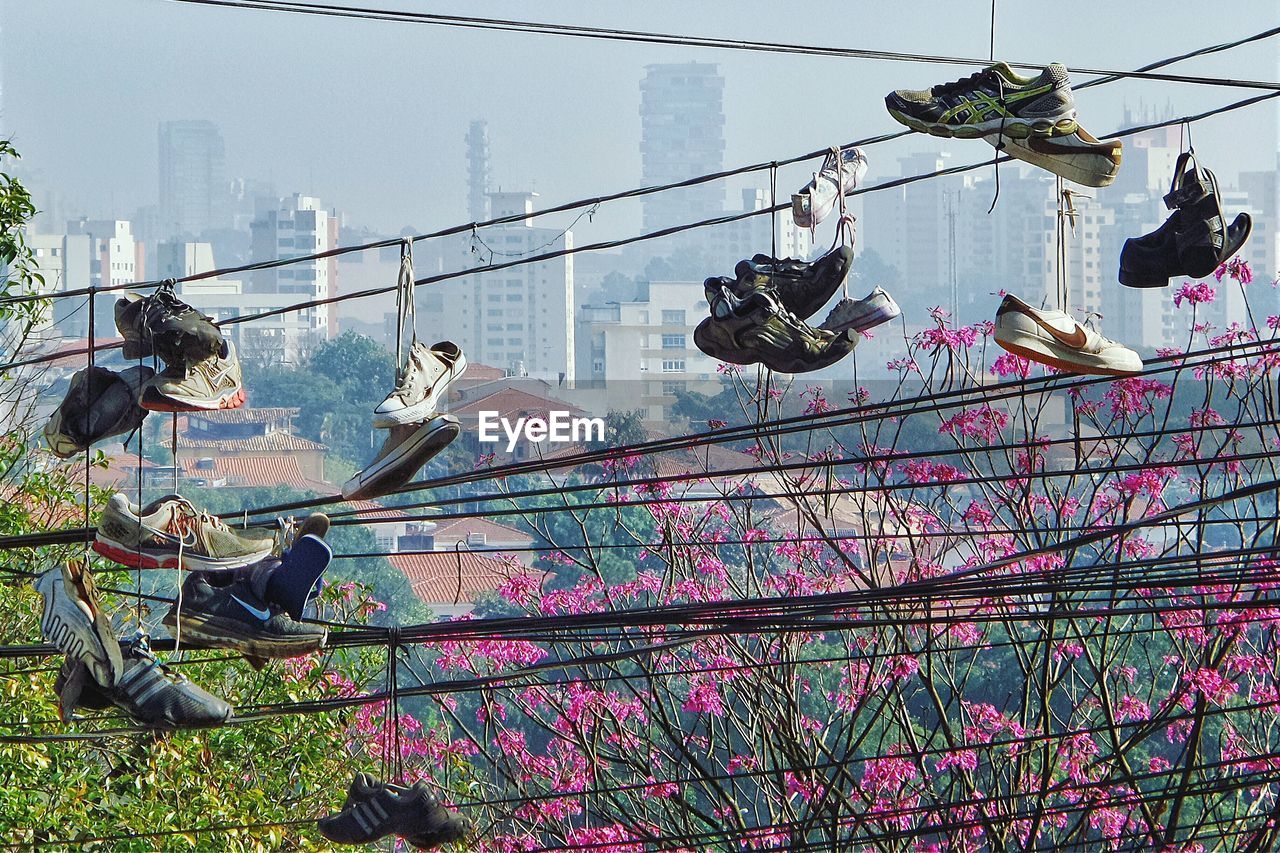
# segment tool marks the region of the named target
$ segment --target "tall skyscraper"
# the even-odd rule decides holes
[[[199,236],[207,230],[224,224],[229,192],[225,176],[225,156],[223,140],[217,125],[205,120],[162,122],[159,127],[159,229],[161,237]]]
[[[641,85],[642,161],[642,183],[646,186],[672,183],[723,169],[725,148],[723,101],[724,80],[714,64],[692,63],[648,65]],[[651,195],[644,198],[643,226],[646,231],[713,217],[723,211],[725,190],[722,180]]]
[[[479,222],[488,219],[489,166],[489,141],[486,122],[482,120],[474,120],[470,124],[466,138],[468,163],[468,216],[472,222]]]

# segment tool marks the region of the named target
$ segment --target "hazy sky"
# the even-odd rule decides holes
[[[270,180],[280,193],[311,193],[343,211],[349,223],[394,232],[407,225],[425,230],[466,221],[464,135],[472,118],[489,121],[494,179],[505,189],[537,188],[545,205],[639,185],[639,83],[649,62],[717,61],[725,78],[727,166],[780,158],[899,128],[883,110],[883,94],[894,87],[918,88],[971,73],[973,68],[596,42],[558,37],[197,7],[161,0],[0,0],[3,32],[3,128],[21,151],[36,189],[57,192],[74,212],[125,217],[157,197],[157,123],[169,119],[209,119],[220,125],[227,147],[227,175]],[[788,3],[757,0],[564,0],[560,2],[433,2],[385,0],[383,7],[834,46],[986,57],[990,0]],[[1160,2],[998,0],[996,55],[1011,60],[1121,69],[1266,29],[1280,21],[1278,0],[1247,0],[1214,6],[1195,0]],[[1203,160],[1229,184],[1238,169],[1275,168],[1278,112],[1271,104],[1198,125],[1194,140]],[[1096,135],[1120,128],[1124,104],[1170,105],[1180,115],[1237,100],[1253,92],[1187,84],[1125,81],[1079,94],[1081,122]],[[1267,80],[1280,79],[1274,40],[1176,66],[1177,71]],[[870,150],[873,173],[895,174],[898,154],[941,144],[919,136]],[[601,214],[601,228],[635,228],[639,217],[631,207]],[[987,145],[946,143],[960,162],[989,156]],[[800,169],[785,174],[779,192],[793,192],[807,178]]]

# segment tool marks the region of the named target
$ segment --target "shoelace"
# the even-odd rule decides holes
[[[182,534],[184,543],[188,533],[195,540],[201,528],[210,527],[217,530],[235,535],[235,532],[218,517],[196,507],[186,498],[178,496],[174,500],[181,512],[175,512],[172,519],[172,527],[176,528],[176,532]]]
[[[932,88],[931,94],[936,95],[950,94],[960,90],[972,88],[978,84],[986,81],[994,76],[1003,82],[1003,77],[990,68],[987,68],[965,77],[947,83],[936,85]]]

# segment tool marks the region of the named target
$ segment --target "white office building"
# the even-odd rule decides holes
[[[296,194],[291,197],[260,205],[251,227],[251,255],[254,262],[321,253],[337,247],[340,221],[336,211],[325,209],[318,198]],[[286,296],[286,304],[328,299],[337,294],[337,261],[334,257],[252,271],[247,293]],[[337,332],[336,312],[327,304],[303,309],[297,312],[296,325],[317,341],[334,337]]]
[[[563,256],[486,273],[482,268],[471,274],[422,288],[418,295],[419,330],[431,340],[450,339],[460,344],[470,360],[558,384],[575,380],[575,294],[572,256]],[[482,229],[474,242],[467,239],[442,243],[454,257],[452,265],[446,256],[438,265],[450,269],[501,264],[515,259],[572,248],[573,232],[534,226],[532,216],[510,224]],[[532,213],[536,192],[497,192],[488,194],[492,218]],[[415,250],[417,276],[424,277],[434,267],[427,247]]]

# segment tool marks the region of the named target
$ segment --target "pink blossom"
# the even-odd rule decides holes
[[[1006,352],[1002,354],[993,361],[991,368],[992,373],[1000,377],[1010,377],[1022,379],[1029,377],[1032,365],[1029,360],[1014,354]]]
[[[1241,284],[1249,284],[1253,279],[1253,273],[1247,261],[1236,256],[1226,263],[1218,267],[1214,274],[1215,279],[1220,282],[1224,275],[1228,275]]]
[[[1186,283],[1174,293],[1174,305],[1180,307],[1184,300],[1193,306],[1213,302],[1217,296],[1214,288],[1203,282],[1193,284]]]

